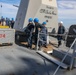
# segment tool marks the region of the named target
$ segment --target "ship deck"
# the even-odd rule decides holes
[[[0,75],[53,75],[53,74],[57,67],[57,65],[53,64],[55,63],[50,62],[41,56],[36,53],[36,50],[31,50],[26,48],[25,46],[19,45],[14,44],[13,46],[6,46],[0,47]],[[60,68],[57,73],[56,75],[76,75],[76,69],[71,70],[71,71]]]

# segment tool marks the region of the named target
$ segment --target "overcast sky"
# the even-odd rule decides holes
[[[64,22],[64,24],[66,27],[69,27],[71,24],[76,24],[76,0],[57,0],[57,5],[58,5],[58,19],[59,21],[63,21]],[[1,7],[0,7],[0,11],[2,11],[2,12],[0,12],[0,15],[3,15],[4,17],[15,18],[17,13],[18,8],[13,6],[14,3],[14,4],[19,6],[20,0],[0,0],[0,6],[2,5],[3,7],[2,7],[2,10]],[[1,14],[2,13],[2,14]]]

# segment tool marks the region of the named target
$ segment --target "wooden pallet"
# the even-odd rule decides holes
[[[0,43],[0,47],[3,46],[9,46],[14,44],[12,43]]]
[[[42,48],[43,51],[47,53],[52,53],[53,51],[53,46],[49,45],[47,45],[47,48],[43,47]]]
[[[47,53],[52,53],[53,51],[53,46],[49,44],[48,46],[47,44],[47,48],[43,47],[40,49]],[[21,42],[21,44],[28,45],[28,43],[26,42]],[[36,48],[35,47],[34,43],[32,46],[32,49]]]

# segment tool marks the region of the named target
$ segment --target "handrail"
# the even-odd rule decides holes
[[[72,44],[70,48],[66,53],[60,64],[55,71],[53,75],[56,75],[57,71],[58,71],[61,65],[67,56],[69,52],[74,45],[76,41],[76,37]],[[72,63],[71,65],[73,65]]]
[[[55,71],[53,75],[57,75],[56,74],[60,67],[63,62],[67,56],[69,52],[74,45],[76,45],[76,37],[75,39],[71,45],[69,50],[68,48],[68,50],[65,55],[64,57]],[[70,69],[71,69],[73,65],[74,55],[75,50],[74,48],[71,61],[70,65]],[[39,36],[40,34],[44,34],[45,33],[41,33],[39,31],[38,36],[37,45],[37,49],[38,51],[38,46],[39,40],[44,41],[39,38]],[[50,34],[53,35],[58,35],[63,36],[74,37],[74,35],[70,35],[58,34]],[[49,35],[47,34],[46,34],[44,35]],[[75,36],[76,36],[76,35],[75,34]]]
[[[56,35],[62,36],[66,36],[67,35],[69,37],[76,37],[76,35],[72,35],[64,34],[46,34],[39,32],[39,36],[41,34],[47,35],[51,35],[52,36],[53,35],[58,36]]]

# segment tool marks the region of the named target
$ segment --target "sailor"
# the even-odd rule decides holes
[[[29,22],[26,28],[26,32],[28,33],[28,46],[26,47],[32,48],[32,35],[34,28],[33,19],[31,18],[29,18],[28,22]]]
[[[6,16],[6,24],[8,27],[9,23],[8,18]]]
[[[1,19],[0,21],[0,26],[2,26]]]
[[[64,25],[63,27],[63,22],[61,22],[57,25],[59,25],[58,32],[58,37],[57,35],[58,43],[58,48],[61,44],[62,36],[63,33],[64,35],[65,29]]]
[[[40,39],[42,40],[40,45],[45,46],[43,47],[47,48],[47,33],[46,22],[43,22],[42,24],[43,28],[42,26],[40,33],[41,31]],[[41,49],[41,46],[40,47]]]
[[[15,27],[14,26],[14,22],[15,24],[14,18],[12,18],[11,23],[11,28]]]
[[[37,49],[37,43],[38,37],[38,33],[42,27],[43,26],[39,23],[39,19],[37,18],[34,19],[35,27],[35,49]]]

